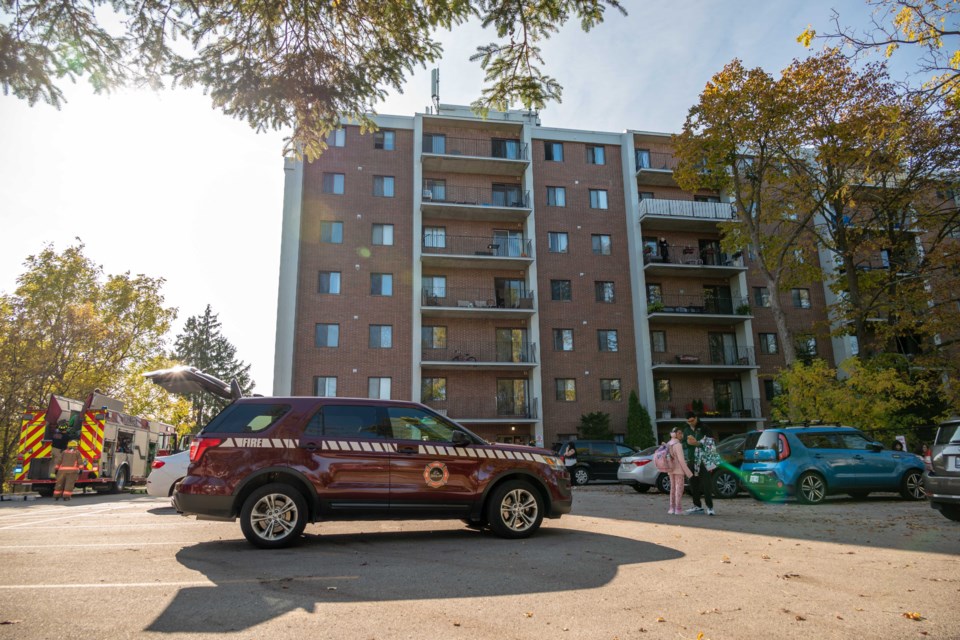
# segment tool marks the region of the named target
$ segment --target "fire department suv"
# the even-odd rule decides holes
[[[14,472],[13,484],[33,489],[43,496],[53,495],[55,471],[52,467],[52,436],[61,420],[67,421],[72,427],[72,436],[79,442],[82,464],[76,487],[93,487],[99,491],[117,491],[146,477],[153,459],[160,449],[166,448],[173,437],[174,429],[170,425],[124,414],[122,402],[94,391],[82,402],[52,394],[47,410],[30,410],[23,412],[18,452]]]
[[[363,399],[304,397],[255,397],[237,399],[208,424],[191,444],[189,475],[178,485],[174,500],[179,511],[202,519],[233,520],[239,517],[243,533],[250,543],[263,548],[282,548],[298,539],[308,522],[327,520],[456,518],[475,528],[489,528],[498,536],[523,539],[537,531],[544,517],[557,518],[571,510],[572,500],[569,476],[562,462],[549,451],[532,447],[491,444],[420,403]]]

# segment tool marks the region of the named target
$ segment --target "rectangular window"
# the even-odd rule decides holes
[[[342,222],[337,222],[323,221],[320,225],[320,242],[327,243],[341,244],[343,241],[343,226]]]
[[[614,401],[621,401],[621,383],[620,379],[600,379],[601,395],[601,400]]]
[[[554,351],[574,351],[574,335],[572,329],[553,329],[553,335]]]
[[[816,337],[807,335],[796,336],[796,354],[798,358],[811,359],[817,355],[817,342]]]
[[[374,176],[374,184],[373,195],[379,197],[394,197],[394,177],[390,176]]]
[[[339,346],[339,324],[318,323],[315,327],[315,347],[335,348]]]
[[[341,292],[340,288],[341,276],[341,272],[321,271],[319,274],[319,293],[324,294],[339,295]]]
[[[395,146],[395,132],[388,130],[382,130],[375,133],[374,138],[374,143],[375,149],[388,150],[394,150]]]
[[[605,151],[603,146],[599,145],[586,145],[586,164],[605,165]]]
[[[565,207],[565,187],[553,187],[547,186],[547,206],[558,207]]]
[[[345,130],[341,128],[333,131],[326,137],[326,144],[331,147],[345,147]]]
[[[800,288],[794,288],[791,292],[793,304],[795,308],[809,309],[811,306],[809,291],[808,289]]]
[[[447,396],[446,391],[446,378],[440,377],[436,378],[424,377],[421,384],[421,402],[441,401],[445,401]]]
[[[424,134],[423,139],[423,153],[441,154],[445,154],[445,134]]]
[[[446,276],[422,276],[422,287],[424,294],[430,297],[441,298],[446,296]]]
[[[760,307],[770,307],[770,297],[768,287],[753,287],[754,301],[755,306]]]
[[[609,281],[595,281],[595,298],[596,302],[611,303],[615,302],[614,283]]]
[[[370,325],[369,330],[369,348],[381,348],[383,349],[392,348],[392,325]]]
[[[651,348],[654,353],[662,353],[666,352],[667,348],[666,334],[665,331],[659,330],[650,330]]]
[[[323,173],[322,180],[322,193],[342,195],[344,192],[344,174],[338,173]]]
[[[571,301],[572,299],[571,280],[551,280],[551,300],[556,301]]]
[[[650,158],[650,151],[646,149],[636,149],[635,154],[637,169],[647,169],[651,167]]]
[[[337,389],[337,377],[321,376],[315,378],[315,388],[314,395],[321,397],[336,397]]]
[[[568,253],[568,234],[565,232],[548,232],[548,241],[549,251],[552,253]]]
[[[368,380],[368,397],[374,399],[390,399],[391,395],[391,378],[387,377],[370,377]]]
[[[555,379],[556,389],[556,400],[562,402],[576,402],[576,388],[575,379],[565,378]]]
[[[760,347],[761,353],[770,355],[779,353],[779,350],[777,338],[777,334],[773,333],[760,333],[759,336]]]
[[[642,200],[651,200],[655,199],[655,193],[653,192],[639,192],[639,199]]]
[[[438,202],[446,202],[445,189],[445,180],[425,179],[424,182],[424,189],[422,195],[422,200],[429,202],[433,201]]]
[[[647,300],[648,304],[663,304],[662,285],[655,283],[650,283],[646,285],[647,293]]]
[[[661,401],[668,401],[672,400],[672,387],[669,379],[654,379],[655,387],[655,392],[656,400]]]
[[[694,195],[694,202],[716,203],[720,203],[720,196]]]
[[[545,154],[545,161],[563,162],[563,144],[558,142],[544,142]]]
[[[370,294],[376,296],[392,296],[392,286],[393,282],[392,278],[392,274],[386,273],[371,273],[371,279]]]
[[[610,235],[602,234],[592,234],[591,238],[592,242],[592,250],[594,255],[611,255],[611,247],[612,243]]]
[[[444,326],[421,326],[421,347],[424,349],[445,349],[447,346],[447,328]]]
[[[431,248],[446,248],[446,227],[433,227],[427,226],[423,228],[423,246]]]
[[[392,246],[394,243],[394,224],[372,224],[372,244],[376,246]]]
[[[598,330],[598,348],[600,352],[618,352],[618,334],[617,330]]]
[[[513,139],[507,139],[493,138],[491,147],[492,157],[496,158],[513,159],[520,159],[520,155],[521,144],[519,140]]]
[[[598,189],[589,189],[590,204],[590,208],[595,209],[608,209],[607,191]]]
[[[776,397],[782,394],[782,386],[778,381],[767,379],[763,380],[766,397],[768,402],[772,402]]]

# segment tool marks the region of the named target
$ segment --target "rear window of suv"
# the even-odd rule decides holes
[[[944,445],[950,443],[956,443],[960,442],[960,423],[943,424],[939,429],[936,438],[935,445]]]
[[[211,420],[203,430],[204,433],[253,433],[262,431],[273,425],[290,410],[291,406],[287,404],[254,403],[231,404]]]

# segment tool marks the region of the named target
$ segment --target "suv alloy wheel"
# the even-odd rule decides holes
[[[288,484],[280,483],[272,483],[255,490],[244,502],[240,517],[242,532],[248,541],[258,547],[270,549],[283,547],[293,542],[302,534],[307,522],[307,512],[306,501],[300,492]]]

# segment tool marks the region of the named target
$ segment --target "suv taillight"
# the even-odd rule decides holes
[[[780,461],[787,459],[789,457],[791,452],[789,444],[785,435],[780,433],[778,436],[778,449],[777,460]]]
[[[195,438],[191,444],[189,457],[191,463],[198,463],[207,449],[219,446],[225,440],[221,438]]]

